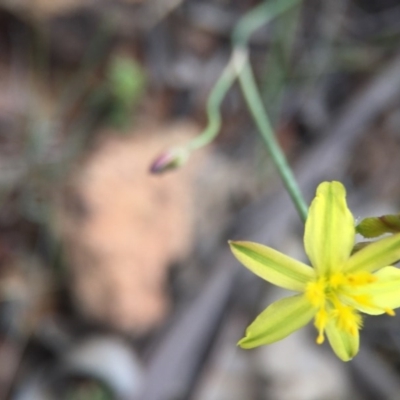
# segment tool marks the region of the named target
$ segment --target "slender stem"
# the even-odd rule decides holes
[[[204,131],[187,145],[187,149],[191,151],[203,147],[212,141],[219,132],[221,124],[220,106],[225,96],[237,77],[238,77],[247,104],[281,178],[303,222],[306,220],[308,208],[302,196],[291,169],[287,162],[286,158],[276,140],[268,117],[265,111],[261,96],[258,90],[248,58],[247,43],[252,33],[260,27],[298,4],[303,0],[276,0],[262,3],[243,16],[237,25],[232,35],[233,49],[232,55],[224,70],[211,91],[207,104],[208,124]]]
[[[242,48],[245,48],[250,37],[253,32],[279,15],[293,7],[303,0],[275,0],[275,2],[266,2],[252,9],[241,18],[234,31],[232,37],[232,41],[234,45],[232,56],[214,86],[209,96],[206,107],[208,120],[207,126],[199,136],[194,139],[187,145],[187,149],[192,151],[202,147],[212,142],[219,132],[221,125],[221,119],[220,106],[228,91],[235,81],[238,72],[237,68],[238,64],[244,65],[239,61],[243,54]]]
[[[269,120],[265,111],[259,91],[258,91],[254,76],[249,62],[247,61],[244,66],[239,69],[238,74],[239,82],[249,109],[267,147],[269,153],[276,167],[285,187],[289,194],[295,206],[297,211],[303,222],[305,222],[307,217],[308,208],[300,191],[299,187],[290,167],[283,152],[278,144]]]
[[[262,26],[268,23],[281,14],[289,10],[303,1],[301,0],[277,0],[271,1],[265,1],[252,9],[243,16],[238,23],[235,28],[232,35],[232,42],[234,46],[246,47],[249,39],[254,32]]]
[[[224,69],[220,77],[219,77],[210,94],[207,103],[207,111],[208,123],[204,131],[187,145],[187,148],[191,151],[202,147],[212,142],[219,132],[221,125],[221,119],[220,106],[226,94],[236,79],[237,70],[235,68],[236,61],[235,52],[231,56],[230,60]]]
[[[247,48],[247,43],[252,33],[260,27],[298,4],[303,0],[276,0],[262,3],[246,14],[240,21],[236,27],[232,37],[235,51],[242,51],[246,56],[246,61],[237,70],[239,82],[249,109],[265,143],[269,153],[276,167],[285,187],[289,194],[302,221],[305,222],[307,217],[308,207],[302,195],[296,180],[282,150],[276,140],[272,126],[265,110],[261,96],[257,87],[250,63],[248,59]]]

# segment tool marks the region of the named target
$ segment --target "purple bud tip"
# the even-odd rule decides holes
[[[186,149],[178,148],[180,149],[172,149],[163,153],[156,158],[150,166],[149,173],[156,174],[160,174],[165,172],[171,170],[175,169],[181,166],[188,160],[189,154]]]

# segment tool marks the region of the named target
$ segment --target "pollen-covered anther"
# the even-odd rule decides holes
[[[326,298],[325,291],[325,284],[324,280],[320,280],[312,282],[311,282],[307,284],[306,291],[306,296],[310,303],[319,308],[324,306]]]
[[[351,298],[357,303],[362,306],[371,307],[376,307],[373,303],[371,299],[371,296],[367,294],[362,294],[358,295],[351,295],[350,298]]]
[[[337,324],[340,329],[349,333],[355,337],[357,333],[362,326],[362,317],[353,307],[341,305],[334,310],[334,314],[337,319]]]
[[[385,308],[384,310],[386,314],[388,314],[390,316],[395,316],[396,314],[394,310],[390,308]]]
[[[381,310],[383,311],[390,316],[395,316],[395,312],[393,309],[389,308],[384,308],[380,307],[374,303],[371,296],[367,294],[363,294],[359,295],[356,295],[348,296],[361,306],[363,306],[373,308],[377,310]]]
[[[325,340],[325,336],[324,336],[323,332],[321,333],[319,333],[316,340],[316,343],[319,345],[323,344]]]
[[[325,339],[324,335],[324,331],[328,321],[328,312],[323,308],[321,308],[317,313],[315,318],[315,322],[314,324],[318,331],[318,335],[316,341],[317,344],[321,344],[323,343]]]
[[[372,274],[368,272],[363,271],[361,272],[356,273],[347,275],[347,284],[351,285],[352,286],[360,286],[372,283],[377,281],[378,278]]]
[[[329,279],[329,283],[331,287],[336,289],[336,288],[347,283],[347,280],[344,274],[342,273],[336,273],[332,275],[331,276]]]

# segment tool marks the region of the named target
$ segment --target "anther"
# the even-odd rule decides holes
[[[394,316],[396,315],[394,310],[389,308],[385,308],[384,310],[386,313],[387,314],[390,316]]]
[[[324,333],[320,333],[317,338],[316,341],[317,344],[320,345],[324,342],[325,338],[323,334]]]

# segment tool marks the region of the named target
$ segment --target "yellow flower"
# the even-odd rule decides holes
[[[389,265],[400,259],[400,233],[368,245],[351,256],[355,238],[354,219],[347,206],[345,189],[340,182],[323,182],[318,187],[316,196],[311,205],[306,223],[304,241],[305,249],[313,268],[266,246],[250,242],[230,242],[233,253],[240,262],[258,276],[276,285],[299,293],[275,302],[265,309],[246,330],[246,336],[237,343],[243,348],[252,348],[278,341],[304,326],[313,319],[318,332],[316,343],[323,343],[326,335],[336,355],[343,361],[348,361],[357,354],[359,347],[359,331],[362,326],[362,316],[360,312],[373,315],[384,314],[394,315],[393,309],[400,307],[400,270]]]

